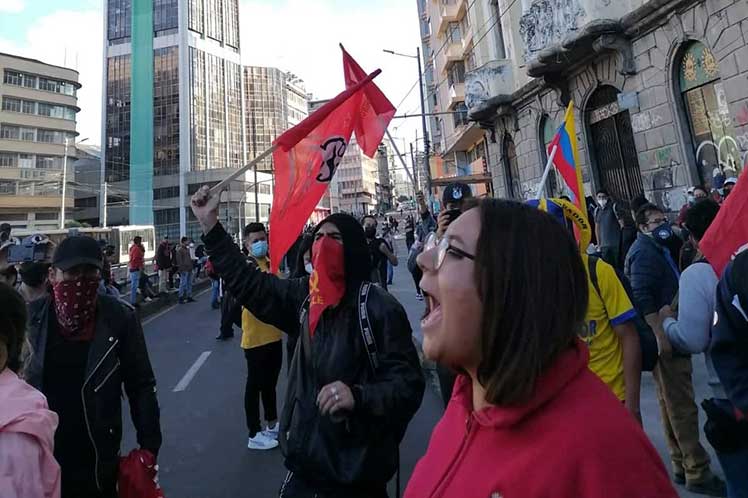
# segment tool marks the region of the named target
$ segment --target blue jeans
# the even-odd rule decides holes
[[[744,448],[734,453],[725,453],[717,452],[717,456],[725,475],[727,488],[727,494],[728,498],[748,498],[748,463],[748,448]]]
[[[140,275],[140,270],[130,271],[130,301],[132,305],[136,304],[137,300],[137,291],[139,287]]]
[[[212,278],[211,283],[212,288],[211,299],[211,306],[215,308],[218,304],[220,293],[220,280],[213,280]]]
[[[191,270],[187,272],[180,272],[180,280],[179,295],[179,299],[185,299],[192,298],[192,280],[193,274]]]
[[[392,264],[388,261],[387,262],[387,284],[390,285],[392,284],[394,275],[394,268]]]

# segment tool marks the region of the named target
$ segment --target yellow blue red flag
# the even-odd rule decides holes
[[[548,154],[552,153],[553,148],[558,147],[553,158],[553,164],[564,180],[568,188],[572,202],[582,213],[586,213],[584,190],[578,152],[573,109],[573,102],[570,102],[567,108],[564,120],[548,149]]]

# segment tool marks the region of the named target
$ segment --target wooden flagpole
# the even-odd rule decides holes
[[[264,151],[247,164],[234,172],[219,183],[211,188],[210,191],[211,195],[217,195],[230,184],[230,182],[234,180],[255,166],[261,161],[270,155],[275,151],[276,147],[275,144]]]

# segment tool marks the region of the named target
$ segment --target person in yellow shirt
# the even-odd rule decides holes
[[[636,312],[620,280],[612,266],[600,259],[592,262],[586,254],[582,256],[588,273],[589,299],[585,328],[580,337],[587,343],[590,355],[589,369],[601,379],[626,406],[630,413],[641,423],[640,404],[641,358],[641,348],[635,324]],[[591,264],[594,264],[598,284],[597,289],[590,278]]]
[[[276,392],[276,387],[282,364],[282,334],[280,330],[259,320],[246,309],[242,310],[242,337],[241,344],[247,363],[247,378],[245,390],[245,408],[247,427],[249,432],[248,449],[269,450],[278,447],[278,422]],[[243,243],[246,249],[262,271],[269,272],[269,267],[267,234],[263,223],[251,223],[245,227]],[[262,429],[260,414],[260,399],[262,399],[266,429]]]

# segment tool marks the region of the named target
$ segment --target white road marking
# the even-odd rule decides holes
[[[181,392],[186,390],[190,383],[196,375],[199,370],[206,361],[212,352],[209,351],[203,351],[194,363],[185,374],[173,390],[173,392]]]

